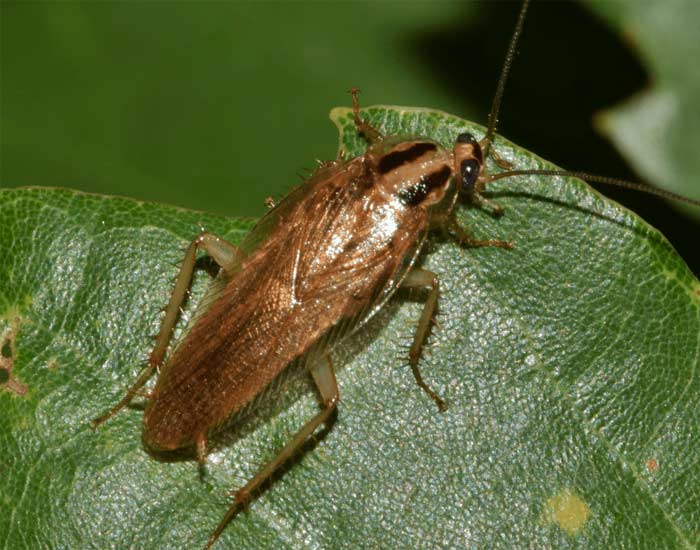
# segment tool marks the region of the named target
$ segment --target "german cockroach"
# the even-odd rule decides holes
[[[517,169],[501,158],[492,145],[501,99],[527,8],[526,0],[521,9],[494,98],[486,134],[479,139],[469,133],[458,134],[450,151],[429,138],[383,135],[360,117],[356,90],[352,90],[355,126],[369,144],[363,156],[324,163],[311,178],[270,209],[239,247],[205,231],[194,239],[187,250],[148,365],[117,406],[92,422],[96,427],[132,401],[156,370],[161,371],[144,412],[144,444],[155,453],[194,449],[201,464],[206,460],[209,438],[253,403],[284,370],[297,367],[309,371],[321,396],[321,411],[308,421],[265,467],[236,492],[232,504],[206,545],[211,546],[234,515],[249,502],[252,495],[329,419],[338,405],[339,393],[329,351],[332,345],[368,320],[400,288],[425,288],[429,290],[409,352],[410,364],[417,383],[442,411],[447,407],[442,398],[425,382],[419,370],[420,353],[439,301],[439,275],[420,267],[418,260],[430,231],[439,229],[465,247],[513,248],[509,241],[476,239],[458,224],[454,214],[460,198],[500,216],[504,208],[483,195],[486,186],[495,180],[523,175],[568,176],[637,189],[699,205],[693,200],[637,184],[577,172]],[[192,275],[198,250],[204,250],[220,267],[216,291],[180,343],[166,358],[167,347]],[[504,171],[489,175],[483,165],[490,156]]]

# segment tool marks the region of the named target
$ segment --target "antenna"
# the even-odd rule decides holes
[[[659,189],[645,184],[578,171],[556,170],[535,170],[510,170],[494,174],[483,175],[482,185],[504,178],[522,175],[533,175],[573,177],[592,182],[635,190],[668,199],[675,200],[696,206],[700,206],[700,200],[687,197],[668,191]],[[505,58],[488,118],[488,126],[486,134],[480,143],[482,147],[484,157],[489,154],[493,138],[496,132],[498,123],[498,116],[506,84],[515,55],[518,42],[523,29],[524,21],[530,0],[523,0],[516,24]]]
[[[494,174],[484,175],[484,185],[500,179],[516,176],[525,175],[558,176],[578,178],[589,182],[593,182],[630,189],[658,196],[663,198],[675,200],[696,206],[700,206],[700,200],[687,197],[669,191],[658,189],[649,185],[610,177],[597,175],[579,171],[553,170],[540,170],[536,169],[530,170],[525,169],[521,170],[511,170]]]
[[[507,79],[515,56],[517,44],[522,31],[526,14],[529,4],[529,0],[524,0],[519,13],[515,28],[506,55],[497,86],[488,118],[488,126],[487,131],[482,141],[482,146],[484,157],[489,153],[491,142],[496,132],[498,120],[498,116]]]

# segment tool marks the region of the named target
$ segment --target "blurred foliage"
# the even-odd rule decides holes
[[[449,3],[436,10],[432,5],[419,3],[402,5],[288,4],[215,2],[127,2],[91,3],[12,3],[3,6],[3,181],[18,185],[58,185],[103,193],[124,195],[232,215],[260,215],[265,196],[283,194],[300,180],[295,174],[335,155],[337,139],[327,114],[332,106],[349,103],[348,87],[363,86],[365,102],[397,98],[412,104],[435,104],[458,113],[463,106],[429,77],[429,71],[418,63],[409,39],[422,28],[437,28],[470,11]]]
[[[335,136],[326,116],[331,107],[350,103],[345,91],[353,85],[363,88],[362,102],[419,105],[445,110],[484,123],[519,3],[443,2],[285,3],[225,2],[2,2],[2,120],[0,180],[2,186],[55,185],[162,202],[229,215],[259,216],[264,197],[284,195],[317,160],[335,156]],[[564,167],[635,179],[640,177],[592,127],[594,113],[615,105],[647,86],[650,76],[637,53],[615,29],[629,30],[624,5],[593,4],[603,19],[577,3],[532,4],[502,112],[502,134]],[[611,195],[636,210],[668,236],[696,272],[700,272],[700,254],[686,236],[698,233],[700,224],[655,199],[626,192]],[[658,7],[694,33],[697,19],[685,15],[685,4],[679,0]],[[644,49],[666,47],[677,68],[696,56],[677,56],[672,47],[676,29]],[[673,159],[698,149],[695,141],[678,150]],[[642,168],[640,174],[654,179],[655,173]],[[643,28],[640,39],[657,28]],[[663,50],[654,66],[664,65]],[[699,93],[692,97],[696,113]]]
[[[595,10],[619,32],[648,69],[651,76],[649,85],[619,106],[602,113],[598,119],[601,130],[608,135],[646,179],[678,193],[700,199],[700,156],[697,152],[700,141],[700,72],[688,61],[700,58],[700,42],[697,31],[700,20],[700,2],[687,0],[665,3],[626,0],[615,2],[596,2],[592,4]],[[700,211],[694,207],[691,211],[697,218]]]

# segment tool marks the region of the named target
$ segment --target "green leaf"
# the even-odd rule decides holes
[[[598,126],[612,141],[644,178],[674,192],[696,198],[700,197],[700,185],[697,178],[700,173],[700,157],[697,153],[700,142],[700,111],[697,104],[700,93],[700,72],[689,66],[689,61],[700,57],[700,42],[697,38],[697,23],[700,19],[700,2],[666,3],[642,2],[626,0],[621,2],[590,2],[592,8],[627,38],[650,73],[651,83],[648,88],[621,104],[603,112],[597,118]],[[697,209],[687,208],[690,214],[697,216]]]
[[[225,529],[217,548],[401,548],[472,547],[692,548],[700,543],[697,524],[700,433],[700,285],[664,238],[644,222],[576,180],[523,178],[495,182],[491,196],[507,208],[501,220],[475,209],[460,209],[459,220],[479,238],[512,239],[516,249],[463,249],[448,241],[433,240],[423,264],[441,276],[440,312],[421,363],[423,376],[449,403],[443,415],[414,382],[405,357],[421,307],[420,296],[398,295],[369,325],[334,350],[342,401],[335,426]],[[0,191],[0,332],[10,344],[1,355],[9,377],[27,392],[0,391],[1,548],[201,548],[231,500],[225,494],[247,480],[317,409],[315,396],[303,380],[291,386],[288,395],[224,437],[201,480],[194,461],[161,462],[145,453],[140,440],[141,411],[128,408],[94,433],[86,423],[115,402],[143,365],[185,246],[203,227],[237,242],[250,223],[170,207],[61,190],[27,189]],[[378,106],[367,109],[371,121],[386,132],[431,136],[449,146],[460,131],[482,134],[484,129],[441,112]],[[335,109],[332,116],[341,129],[341,147],[351,156],[363,152],[346,109]],[[500,154],[520,167],[549,167],[543,160],[503,140],[495,141]],[[204,269],[198,270],[184,317],[188,318],[211,277]]]

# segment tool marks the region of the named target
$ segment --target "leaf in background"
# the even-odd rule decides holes
[[[226,528],[217,547],[255,548],[616,547],[692,547],[700,543],[697,525],[700,433],[700,285],[664,238],[642,221],[576,180],[523,178],[494,184],[492,195],[508,209],[499,221],[476,209],[460,209],[459,219],[478,237],[514,240],[514,251],[461,249],[450,242],[433,241],[423,264],[440,274],[442,292],[438,322],[422,361],[422,373],[450,404],[443,415],[417,387],[404,358],[422,305],[418,297],[397,296],[368,326],[335,350],[342,404],[334,428]],[[208,476],[200,480],[194,461],[163,463],[149,456],[140,445],[141,411],[127,409],[94,433],[86,423],[117,399],[145,361],[185,245],[203,227],[237,242],[250,224],[177,208],[60,190],[22,189],[0,192],[0,306],[2,335],[14,329],[12,377],[28,389],[25,395],[0,390],[1,548],[196,548],[203,545],[229,504],[225,494],[250,477],[317,408],[313,392],[303,390],[232,434],[212,453]],[[384,131],[432,136],[448,146],[462,130],[481,134],[484,129],[438,111],[374,106],[366,111]],[[363,150],[344,108],[332,112],[340,128],[342,148],[354,156]],[[530,153],[498,139],[498,151],[521,168],[551,166]],[[209,274],[198,270],[185,319],[208,283]]]
[[[333,155],[334,137],[326,119],[325,107],[347,101],[347,88],[358,84],[377,97],[423,105],[437,105],[472,117],[481,111],[462,94],[457,97],[428,76],[410,47],[420,29],[440,27],[447,22],[469,20],[478,7],[444,2],[439,10],[425,2],[404,3],[399,11],[393,3],[301,2],[187,2],[164,0],[155,2],[3,2],[0,33],[2,37],[0,110],[2,114],[0,176],[5,186],[36,185],[68,186],[94,192],[121,195],[236,215],[258,215],[264,211],[263,198],[288,192],[299,170],[314,166],[314,159]]]
[[[661,3],[628,1],[621,2],[590,2],[591,7],[628,39],[642,59],[652,78],[650,87],[622,104],[601,113],[597,120],[599,128],[608,136],[644,178],[672,191],[695,198],[700,198],[700,156],[697,151],[700,146],[700,71],[695,69],[692,60],[700,59],[700,43],[697,36],[698,23],[700,19],[700,2]],[[697,210],[688,206],[687,211],[698,217]]]

